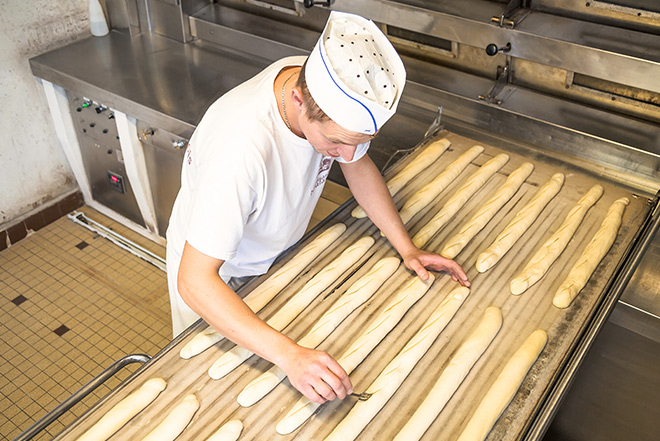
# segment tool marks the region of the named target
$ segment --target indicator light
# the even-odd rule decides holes
[[[112,189],[122,194],[125,194],[126,190],[124,183],[124,178],[120,175],[111,171],[107,171],[108,181],[109,184]]]

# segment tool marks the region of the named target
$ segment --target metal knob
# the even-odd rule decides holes
[[[303,4],[305,8],[310,8],[316,5],[319,6],[325,6],[330,7],[334,0],[330,0],[318,2],[313,0],[303,0]]]
[[[176,140],[178,141],[173,141],[173,146],[175,150],[179,150],[185,147],[186,145],[186,141],[184,140]]]
[[[505,53],[510,51],[512,46],[510,42],[508,42],[506,46],[502,47],[498,47],[496,44],[492,43],[488,45],[487,45],[485,50],[487,54],[487,55],[492,56],[496,55],[498,52]]]

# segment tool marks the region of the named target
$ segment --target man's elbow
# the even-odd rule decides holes
[[[180,295],[184,302],[190,306],[193,302],[194,298],[194,294],[196,290],[195,284],[191,277],[187,276],[185,272],[179,271],[177,279],[177,289]]]

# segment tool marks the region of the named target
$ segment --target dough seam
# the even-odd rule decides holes
[[[393,360],[392,359],[365,392],[373,394],[367,401],[357,401],[346,417],[339,423],[324,441],[352,441],[361,433],[364,428],[385,405],[398,389],[433,343],[451,320],[470,293],[469,289],[465,287],[459,287],[452,291],[431,314],[429,318]]]
[[[398,173],[394,177],[387,181],[387,186],[391,197],[397,194],[406,184],[434,162],[446,151],[452,142],[444,138],[433,143],[427,147],[414,159],[408,164]],[[358,205],[351,213],[353,217],[360,218],[366,217],[366,212]]]
[[[563,173],[556,173],[544,186],[540,188],[534,196],[515,216],[487,249],[481,253],[478,257],[475,265],[477,270],[482,273],[486,271],[496,264],[511,248],[529,228],[549,202],[558,193],[562,186],[565,179]]]
[[[355,340],[337,361],[349,375],[369,354],[399,322],[407,311],[427,292],[435,279],[431,273],[428,281],[423,281],[416,276],[412,276],[397,293],[395,297],[379,315],[367,325],[367,329]],[[276,429],[279,434],[284,435],[291,433],[308,419],[320,405],[311,401],[303,396],[289,411],[285,417],[277,423]],[[393,305],[399,305],[394,309]]]
[[[569,212],[560,226],[544,243],[535,253],[525,266],[523,270],[510,282],[510,292],[515,295],[520,295],[533,285],[545,275],[547,271],[565,249],[583,220],[587,212],[597,201],[603,195],[603,187],[599,185],[594,185],[578,202]]]
[[[622,222],[622,218],[625,208],[629,203],[629,199],[624,197],[617,200],[610,206],[600,227],[582,253],[570,271],[565,280],[557,291],[553,299],[553,305],[559,308],[567,308],[584,287],[603,258],[608,252],[615,240]]]
[[[284,304],[266,323],[277,331],[281,331],[289,324],[325,289],[329,286],[342,274],[362,258],[375,242],[371,236],[364,236],[348,248],[332,262],[318,273],[299,291]],[[215,380],[222,378],[232,371],[253,354],[250,350],[237,346],[221,356],[209,369],[209,375]]]
[[[440,254],[444,257],[452,259],[459,254],[478,232],[482,230],[498,211],[509,201],[532,172],[534,168],[533,164],[527,162],[511,173],[503,185],[500,186],[492,197],[474,214],[470,220],[465,223],[456,235],[449,239]]]
[[[424,247],[427,243],[464,205],[476,192],[480,190],[483,186],[510,158],[507,154],[502,153],[494,157],[483,165],[467,179],[467,180],[433,217],[427,224],[423,226],[420,230],[413,238],[413,243],[419,248]]]

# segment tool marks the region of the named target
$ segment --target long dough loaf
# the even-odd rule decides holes
[[[223,425],[210,437],[205,441],[237,441],[244,427],[242,422],[239,420],[231,420]]]
[[[399,214],[405,226],[418,212],[426,207],[448,186],[455,181],[455,180],[466,167],[484,151],[483,146],[473,146],[453,162],[439,175],[411,196],[404,204]]]
[[[497,420],[512,400],[531,367],[537,359],[547,342],[547,335],[545,331],[539,329],[532,333],[508,361],[495,381],[489,389],[459,437],[457,441],[483,441],[491,430]]]
[[[393,197],[399,191],[412,179],[438,159],[447,149],[451,144],[449,140],[443,138],[433,143],[427,147],[413,160],[403,168],[403,169],[387,182],[387,186],[390,193]],[[366,217],[366,213],[359,205],[351,213],[353,217],[360,218]]]
[[[334,429],[326,439],[326,441],[353,441],[394,394],[412,370],[456,313],[471,291],[465,287],[460,287],[453,290],[433,312],[426,322],[401,351],[385,368],[381,373],[366,390],[373,395],[366,401],[358,401],[348,414]]]
[[[526,265],[520,274],[513,279],[510,284],[510,290],[512,294],[517,295],[521,294],[543,277],[550,267],[563,251],[573,236],[590,207],[593,206],[603,193],[603,187],[599,185],[595,185],[589,191],[569,212],[561,225],[541,247],[534,255]]]
[[[457,351],[448,364],[425,399],[394,439],[394,441],[415,441],[421,438],[438,416],[475,364],[485,351],[499,331],[502,324],[502,315],[499,308],[491,306],[485,310],[482,320]]]
[[[161,423],[142,439],[142,441],[172,441],[178,437],[186,428],[192,419],[199,407],[199,402],[194,394],[189,394],[173,409]]]
[[[506,181],[496,192],[478,211],[469,221],[467,221],[456,235],[449,239],[441,253],[443,257],[452,259],[462,251],[465,246],[493,217],[518,190],[522,184],[532,172],[534,168],[533,164],[527,162],[510,174]]]
[[[411,277],[393,299],[375,319],[370,322],[368,326],[337,361],[349,375],[369,354],[396,325],[407,311],[426,293],[434,281],[434,277],[431,273],[429,279],[425,282],[415,276]],[[308,419],[320,405],[311,401],[303,396],[289,411],[285,417],[278,423],[276,429],[279,434],[285,435],[291,433]]]
[[[322,292],[335,281],[347,270],[362,258],[375,242],[371,236],[365,236],[352,245],[310,280],[269,319],[265,322],[276,330],[281,331],[290,323]],[[209,375],[216,380],[222,378],[254,354],[247,349],[237,346],[220,357],[209,369]]]
[[[629,203],[628,199],[624,197],[615,201],[610,207],[599,229],[569,272],[567,277],[554,296],[553,305],[559,308],[567,308],[585,285],[602,259],[607,253],[614,242],[621,224],[624,210]]]
[[[346,229],[346,225],[342,223],[337,223],[323,232],[294,256],[276,272],[244,298],[245,302],[255,313],[259,311],[268,303],[306,267],[343,234]],[[209,327],[195,336],[180,350],[180,357],[188,359],[202,352],[224,338],[220,333]]]
[[[95,424],[80,437],[77,441],[97,441],[106,440],[153,401],[166,387],[166,382],[160,378],[153,378],[148,380],[138,389],[119,402],[111,409]]]
[[[387,257],[377,261],[371,270],[350,286],[324,314],[308,333],[298,341],[298,345],[309,348],[314,348],[327,338],[344,319],[358,307],[368,300],[397,269],[400,265],[400,259],[396,257]],[[274,365],[272,368],[248,384],[238,396],[238,401],[241,406],[247,407],[252,405],[268,393],[287,376],[282,369]]]
[[[422,248],[465,204],[486,182],[490,178],[502,167],[508,162],[509,156],[505,154],[499,154],[480,167],[451,198],[447,201],[443,207],[413,238],[413,242],[418,248]]]
[[[482,273],[486,271],[496,264],[511,248],[529,228],[552,198],[558,193],[562,186],[564,181],[564,175],[561,173],[557,173],[542,187],[538,191],[530,201],[522,208],[488,248],[478,256],[476,263],[476,269]]]

